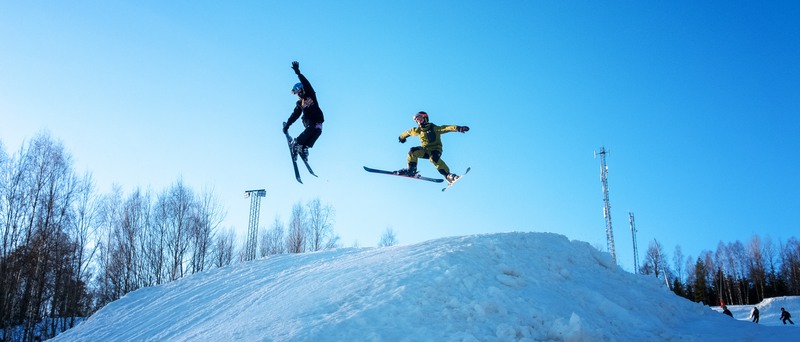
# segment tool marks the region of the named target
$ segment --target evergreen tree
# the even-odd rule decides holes
[[[708,304],[706,294],[708,290],[707,279],[707,274],[705,265],[702,259],[698,258],[694,268],[694,277],[695,281],[693,285],[693,295],[692,300],[696,302],[700,302]]]
[[[683,285],[678,277],[674,277],[672,284],[672,289],[675,294],[682,297],[686,297],[686,294]]]

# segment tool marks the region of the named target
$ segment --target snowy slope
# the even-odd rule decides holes
[[[800,311],[800,297],[776,297],[774,298],[767,298],[759,304],[753,305],[729,305],[728,307],[735,319],[745,321],[752,321],[752,310],[754,306],[758,307],[760,314],[759,324],[769,326],[779,326],[783,325],[780,316],[782,307],[788,310],[794,317],[790,319],[799,325],[797,316]],[[718,307],[712,308],[718,312],[722,312],[722,308]]]
[[[546,233],[507,233],[438,239],[413,245],[381,248],[341,249],[316,253],[277,256],[194,275],[167,285],[142,289],[108,305],[77,327],[57,337],[56,341],[288,341],[510,341],[527,340],[616,341],[800,340],[800,330],[793,326],[766,326],[738,320],[673,295],[655,278],[630,274],[613,265],[608,254],[599,252],[585,242],[571,241],[561,235]],[[800,308],[786,308],[791,311],[800,313]]]

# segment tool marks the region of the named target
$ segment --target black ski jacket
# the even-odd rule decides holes
[[[316,94],[310,83],[302,74],[298,74],[298,78],[303,85],[303,90],[304,94],[302,99],[298,100],[294,109],[291,115],[287,121],[287,125],[291,125],[302,115],[302,120],[304,127],[308,128],[324,122],[324,118],[323,113],[318,104]]]

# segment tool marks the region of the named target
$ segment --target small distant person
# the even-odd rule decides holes
[[[753,307],[753,309],[751,313],[752,321],[752,322],[759,323],[759,311],[757,307]]]
[[[731,317],[733,317],[732,312],[726,307],[728,306],[723,306],[723,313]]]
[[[785,326],[787,320],[789,323],[794,324],[792,320],[789,318],[791,318],[791,314],[782,307],[781,310],[781,314],[780,319],[783,323]]]

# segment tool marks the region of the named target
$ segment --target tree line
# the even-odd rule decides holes
[[[800,296],[800,242],[794,236],[783,242],[776,243],[769,237],[753,236],[747,243],[737,241],[726,243],[720,241],[715,251],[703,250],[697,258],[690,256],[684,257],[680,246],[676,246],[670,262],[661,245],[655,240],[650,243],[646,252],[643,264],[638,271],[640,274],[651,275],[665,280],[673,292],[682,297],[709,305],[749,305],[756,304],[767,298],[781,296]]]
[[[45,133],[40,133],[11,156],[0,143],[0,309],[0,340],[28,341],[53,337],[60,331],[75,325],[78,318],[87,317],[107,304],[139,288],[164,284],[195,273],[232,264],[244,259],[244,248],[240,248],[234,229],[220,227],[226,213],[211,191],[195,191],[180,179],[161,191],[136,189],[127,194],[117,185],[108,193],[98,193],[89,173],[79,174],[73,169],[72,160],[62,145]],[[260,256],[288,253],[300,253],[338,247],[339,238],[333,230],[334,209],[316,199],[305,204],[295,203],[287,225],[276,218],[271,229],[262,231],[260,239]]]

